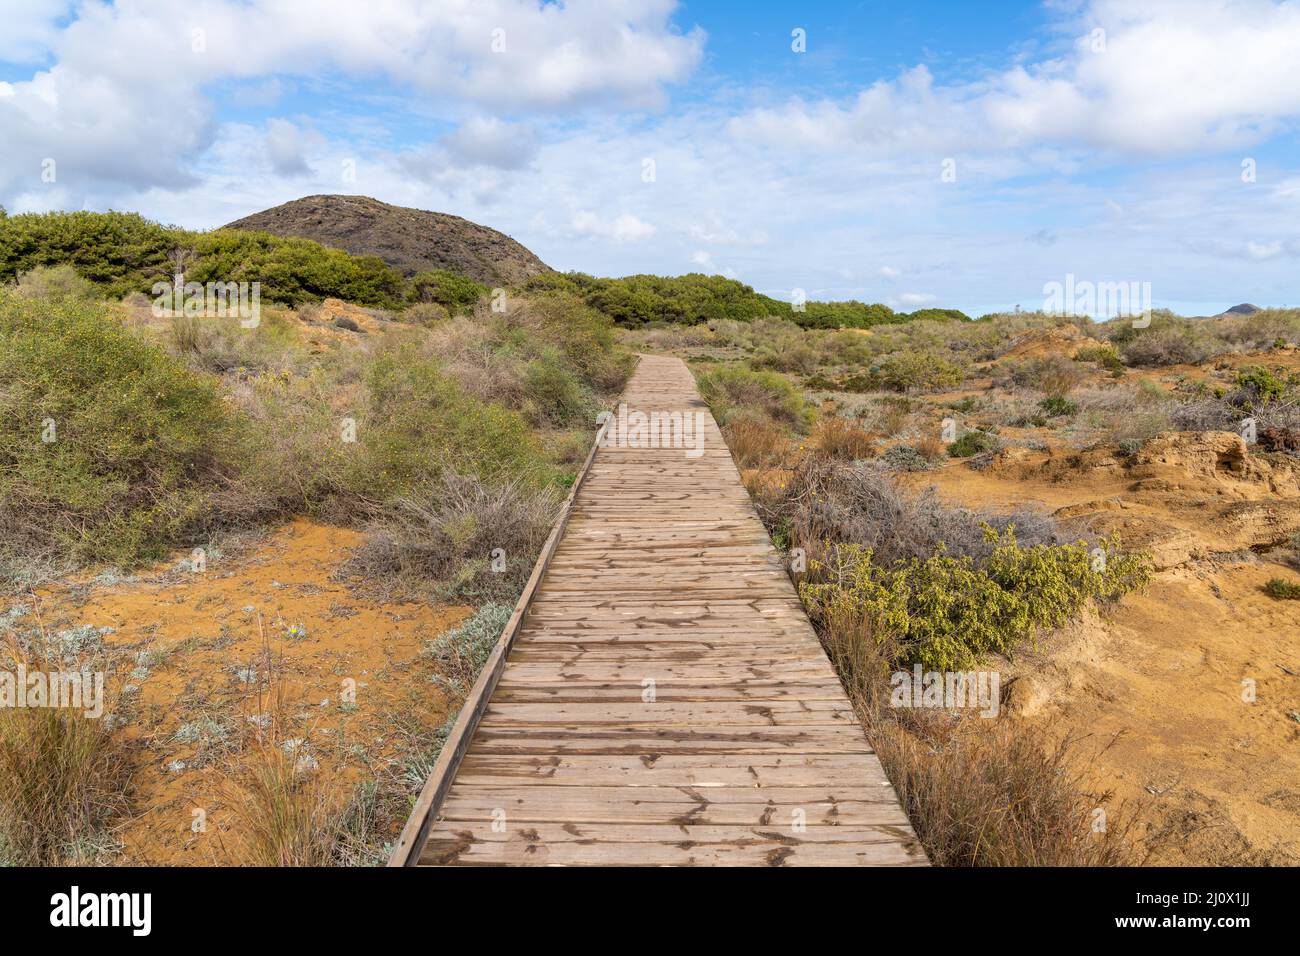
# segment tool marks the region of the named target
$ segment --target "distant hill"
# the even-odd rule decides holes
[[[313,195],[247,216],[229,224],[226,228],[262,231],[275,235],[306,238],[357,255],[373,254],[408,276],[425,270],[444,269],[465,275],[487,285],[516,284],[552,270],[527,248],[500,232],[453,215],[390,205],[366,196]]]

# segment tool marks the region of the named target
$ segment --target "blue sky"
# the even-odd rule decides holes
[[[346,192],[467,216],[516,236],[554,267],[604,274],[709,272],[733,276],[777,297],[856,298],[900,307],[953,306],[974,313],[1015,306],[1038,308],[1051,281],[1150,282],[1155,305],[1201,315],[1247,299],[1262,305],[1299,305],[1300,219],[1300,2],[1275,0],[1051,0],[1044,2],[673,3],[669,0],[577,0],[561,5],[519,0],[352,2],[348,0],[82,0],[0,0],[0,200],[10,211],[127,208],[167,222],[205,229],[304,194]],[[804,30],[805,50],[793,50],[794,30]]]

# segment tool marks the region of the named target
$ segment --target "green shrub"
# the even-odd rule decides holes
[[[395,307],[408,297],[408,285],[400,273],[375,256],[356,256],[303,238],[274,236],[267,233],[230,229],[199,233],[160,225],[135,214],[76,212],[14,215],[0,219],[0,281],[14,280],[18,275],[43,266],[72,265],[83,278],[97,285],[106,298],[120,298],[129,293],[150,293],[155,283],[173,281],[171,254],[178,249],[192,250],[193,256],[185,271],[187,281],[260,282],[262,301],[295,304],[332,297],[367,305]]]
[[[26,297],[36,299],[59,299],[63,298],[90,299],[95,296],[96,290],[93,284],[80,276],[76,269],[69,264],[54,266],[41,266],[18,276],[17,292]]]
[[[701,394],[709,405],[720,424],[725,424],[738,414],[747,411],[760,414],[775,422],[802,431],[811,423],[812,414],[800,392],[787,380],[776,373],[752,370],[738,365],[720,365],[697,375],[697,383]]]
[[[999,443],[995,435],[979,430],[973,430],[961,436],[947,447],[949,457],[960,458],[970,457],[996,448]]]
[[[437,303],[453,314],[468,312],[489,289],[468,277],[443,269],[436,269],[419,273],[411,278],[409,296],[414,302]]]
[[[877,366],[870,369],[869,378],[872,389],[886,389],[898,391],[932,391],[953,388],[961,384],[964,378],[963,368],[955,363],[933,353],[908,351],[889,355]]]
[[[566,364],[572,367],[586,386],[599,392],[621,391],[634,363],[634,357],[616,343],[612,318],[584,304],[578,297],[563,293],[550,293],[526,300],[518,311],[511,314],[509,319],[516,331],[515,345],[530,354],[539,355],[547,348],[557,352]]]
[[[1050,396],[1039,402],[1038,406],[1048,417],[1067,417],[1075,415],[1079,408],[1077,404],[1061,396]]]
[[[1264,587],[1265,592],[1272,598],[1280,600],[1300,600],[1300,584],[1289,582],[1280,578],[1273,578],[1268,581]]]
[[[975,666],[987,651],[1006,653],[1043,630],[1059,627],[1075,616],[1088,600],[1114,598],[1149,580],[1149,565],[1144,556],[1121,554],[1114,541],[1105,542],[1103,562],[1099,563],[1086,544],[1020,546],[1010,525],[1002,533],[986,526],[985,533],[992,547],[991,556],[982,568],[969,557],[951,557],[942,551],[928,558],[898,562],[888,569],[872,564],[872,550],[854,544],[836,547],[830,567],[815,562],[812,573],[821,580],[803,582],[799,589],[815,623],[842,616],[865,616],[876,632],[896,642],[904,659],[937,670],[963,670]]]
[[[221,483],[221,452],[232,438],[231,422],[212,381],[189,370],[183,363],[131,333],[113,316],[92,305],[71,300],[39,301],[0,291],[0,521],[6,536],[27,539],[80,560],[108,560],[127,565],[158,557],[203,521],[208,513],[202,483]]]
[[[1079,362],[1089,362],[1094,363],[1112,372],[1122,372],[1126,367],[1117,350],[1112,345],[1097,345],[1080,348],[1075,354],[1074,359]]]
[[[577,375],[552,353],[529,363],[524,382],[526,399],[539,419],[559,427],[594,421],[598,409],[594,398],[578,379]]]
[[[925,309],[912,314],[897,313],[884,304],[853,301],[804,303],[802,311],[796,311],[791,303],[766,296],[735,280],[695,273],[674,277],[636,275],[617,278],[599,278],[577,272],[565,274],[549,273],[530,278],[525,288],[532,292],[560,290],[580,295],[587,304],[612,317],[620,326],[637,327],[652,323],[694,324],[724,320],[746,322],[771,317],[786,317],[801,327],[822,329],[859,328],[918,320],[945,322],[967,319],[961,311],[948,309]]]
[[[444,373],[440,363],[421,356],[414,345],[402,344],[377,355],[366,372],[365,381],[370,393],[366,416],[357,424],[359,450],[344,480],[347,489],[369,501],[384,501],[441,475],[445,467],[454,466],[458,471],[484,479],[528,474],[542,482],[555,478],[535,437],[520,414],[490,403],[482,403],[466,395]]]
[[[1259,366],[1245,366],[1238,370],[1236,377],[1236,385],[1251,392],[1255,400],[1262,404],[1266,404],[1285,400],[1297,386],[1296,377],[1292,376],[1285,379],[1266,368]]]

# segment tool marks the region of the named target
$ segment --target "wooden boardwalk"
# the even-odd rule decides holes
[[[644,356],[623,398],[629,412],[675,411],[701,417],[702,454],[672,447],[638,448],[617,441],[597,451],[537,576],[538,583],[493,687],[485,682],[477,726],[435,772],[449,779],[431,782],[394,858],[400,864],[664,865],[903,865],[927,862],[893,791],[865,737],[743,486],[724,442],[685,365],[675,358]]]

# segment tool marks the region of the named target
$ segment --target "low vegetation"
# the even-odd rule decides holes
[[[108,829],[114,817],[128,807],[130,755],[128,746],[100,716],[72,708],[0,706],[0,866],[93,865],[113,845]],[[8,635],[0,645],[0,669],[12,675],[20,665],[31,674],[55,671],[63,664],[47,635],[25,642]]]
[[[972,359],[997,363],[999,346],[984,331],[1000,327],[1056,328],[1059,324],[1021,315],[959,324],[917,322],[904,342],[882,326],[835,352],[828,339],[846,334],[800,330],[804,343],[781,343],[782,362],[753,337],[753,330],[713,321],[708,336],[683,329],[678,347],[715,361],[697,365],[697,379],[742,467],[755,469],[748,486],[777,546],[805,554],[807,571],[796,576],[801,596],[932,861],[944,865],[1112,865],[1137,861],[1130,820],[1115,819],[1104,834],[1093,829],[1094,811],[1110,797],[1090,791],[1072,744],[1020,724],[889,706],[889,675],[912,665],[948,672],[995,666],[990,659],[1013,653],[1088,611],[1145,584],[1152,570],[1145,556],[1063,526],[1039,512],[984,513],[946,506],[930,491],[906,491],[894,474],[940,467],[946,457],[984,456],[1001,443],[991,422],[944,445],[936,418],[975,418],[993,407],[979,395],[925,401],[925,394],[969,385]],[[1068,423],[1090,413],[1092,399],[1078,392],[1088,373],[1069,359],[1035,360],[1031,357],[1008,370],[1010,386],[1036,395],[1006,417]],[[930,337],[944,344],[941,351],[919,347]],[[769,322],[778,337],[795,335]],[[929,430],[916,420],[928,412]],[[802,399],[805,414],[791,415]]]
[[[122,309],[77,298],[33,298],[0,288],[0,572],[11,588],[22,586],[59,567],[106,563],[129,569],[175,549],[205,543],[212,534],[304,513],[390,529],[386,540],[413,535],[412,518],[448,470],[496,490],[442,501],[480,510],[450,532],[463,548],[492,538],[516,549],[511,560],[525,560],[538,535],[518,533],[519,517],[499,508],[503,488],[520,494],[535,525],[555,499],[596,411],[620,386],[631,366],[602,317],[575,301],[553,296],[497,314],[484,307],[477,320],[449,320],[428,330],[392,322],[392,331],[364,349],[337,348],[316,356],[303,349],[292,319],[272,313],[257,329],[239,330],[234,320],[206,319],[163,336],[131,325]],[[385,569],[433,566],[409,558],[380,563]]]
[[[957,310],[928,309],[910,313],[898,313],[886,305],[856,302],[801,302],[798,307],[756,292],[750,287],[725,277],[693,274],[677,277],[638,275],[619,278],[599,278],[581,273],[551,273],[532,277],[526,287],[531,290],[558,289],[574,293],[624,327],[636,328],[651,323],[671,323],[694,324],[717,320],[747,321],[788,314],[797,326],[826,329],[859,328],[921,320],[947,321],[968,318]]]
[[[495,614],[513,606],[593,434],[596,414],[620,392],[633,363],[609,318],[562,291],[492,300],[481,287],[455,276],[417,275],[411,287],[377,285],[373,294],[346,284],[347,263],[312,246],[217,236],[187,266],[190,279],[203,275],[205,256],[250,253],[282,291],[315,276],[279,301],[304,303],[295,311],[266,304],[254,329],[225,318],[158,319],[138,298],[116,303],[101,296],[138,289],[152,262],[166,269],[165,243],[150,223],[118,217],[21,223],[9,241],[36,227],[54,230],[74,246],[100,226],[109,232],[79,248],[82,269],[24,260],[21,280],[0,294],[0,587],[18,595],[82,568],[105,580],[168,571],[146,567],[199,546],[215,559],[227,542],[270,530],[300,515],[360,530],[365,538],[341,571],[354,587],[399,599],[472,602]],[[235,838],[225,850],[241,862],[275,866],[377,862],[409,806],[410,780],[381,766],[351,793],[316,772],[310,750],[201,711],[183,721],[168,745],[186,752],[166,773],[219,763],[231,769]],[[118,850],[106,833],[132,811],[128,782],[142,767],[114,723],[56,709],[0,709],[0,859],[20,863],[91,862]],[[490,641],[486,630],[418,658],[420,669],[442,680],[450,701],[471,682]],[[371,303],[415,301],[417,313],[350,306],[326,322],[311,297],[336,294]],[[126,684],[147,678],[154,651],[131,652],[110,670]],[[235,667],[234,699],[249,694],[263,667]],[[399,732],[410,739],[411,762],[428,755],[427,727]],[[275,625],[285,643],[305,640],[301,626],[284,620]],[[86,658],[73,640],[66,666],[81,666]],[[220,636],[195,635],[218,646],[231,639],[223,625]],[[270,267],[284,255],[286,271]]]
[[[1120,553],[1113,542],[1093,550],[1086,543],[1021,546],[1011,525],[1001,531],[984,525],[989,555],[978,563],[970,554],[951,556],[941,543],[938,553],[882,567],[874,562],[872,549],[852,544],[835,546],[830,564],[815,563],[799,590],[814,621],[833,631],[843,628],[845,619],[866,634],[888,634],[899,653],[898,665],[920,662],[926,669],[946,671],[972,670],[990,652],[1007,654],[1037,635],[1061,626],[1078,615],[1089,601],[1114,598],[1145,582],[1149,573],[1141,558]]]

